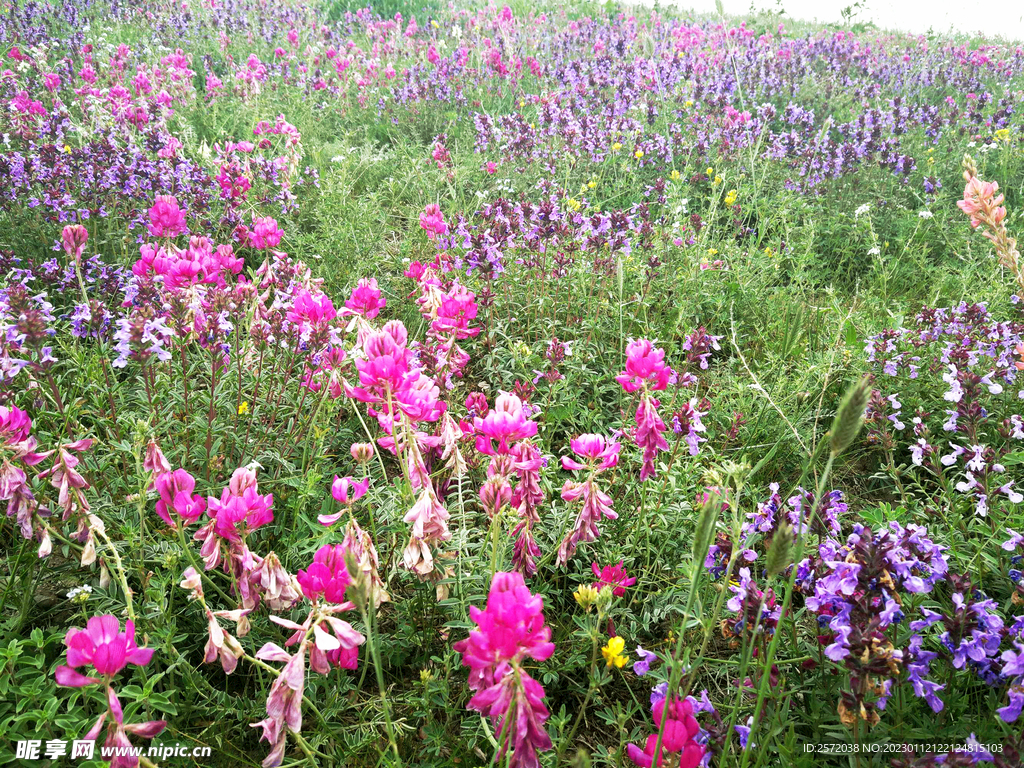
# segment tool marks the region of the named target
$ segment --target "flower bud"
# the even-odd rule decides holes
[[[374,446],[370,443],[355,443],[351,445],[350,451],[353,458],[358,464],[363,465],[367,464],[372,460],[374,453]]]

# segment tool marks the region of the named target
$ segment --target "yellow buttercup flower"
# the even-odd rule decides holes
[[[611,147],[613,151],[617,152],[622,149],[622,144],[618,142],[614,142]]]
[[[737,190],[733,189],[726,194],[725,200],[725,204],[728,206],[732,206],[735,202],[738,195]]]
[[[714,175],[714,171],[713,167],[708,167],[705,172],[705,173],[709,178],[713,176]]]
[[[608,644],[601,649],[603,655],[609,668],[613,666],[621,669],[627,662],[628,658],[623,654],[624,646],[624,641],[622,637],[617,636],[609,639]]]
[[[634,153],[637,159],[641,159],[644,155],[644,154],[643,150],[639,149]]]
[[[239,405],[237,409],[238,415],[246,415],[249,411],[249,405],[247,401],[242,401]]]

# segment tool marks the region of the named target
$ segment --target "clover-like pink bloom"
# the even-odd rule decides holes
[[[638,405],[635,416],[636,429],[635,436],[635,443],[643,449],[642,465],[640,479],[643,480],[656,475],[655,461],[659,451],[668,451],[668,444],[662,433],[668,430],[657,409],[659,404],[657,400],[645,396]]]
[[[345,593],[351,581],[344,562],[345,549],[342,544],[324,545],[315,553],[313,561],[307,569],[298,571],[296,578],[305,596],[312,601],[322,596],[326,602],[334,604],[346,604]]]
[[[146,666],[154,654],[153,649],[139,648],[135,642],[135,627],[131,620],[127,620],[124,632],[120,631],[119,620],[113,615],[90,617],[85,630],[73,628],[68,631],[64,641],[67,647],[67,665],[58,666],[55,673],[56,680],[61,686],[79,687],[104,681],[86,676],[75,670],[80,667],[93,666],[97,674],[110,679],[127,665]]]
[[[13,454],[13,458],[28,466],[33,466],[44,460],[51,452],[36,453],[37,440],[31,436],[32,422],[26,412],[14,406],[0,406],[0,445]],[[0,500],[5,499],[2,490],[2,483],[0,483]]]
[[[283,233],[275,219],[269,216],[265,217],[254,217],[253,225],[248,234],[248,243],[251,247],[262,250],[278,246],[282,238]]]
[[[616,380],[628,392],[633,392],[646,385],[649,390],[664,390],[668,385],[671,369],[664,363],[665,351],[654,346],[650,340],[635,340],[628,343],[626,352],[627,358],[625,371],[617,376]]]
[[[586,469],[589,465],[598,471],[602,471],[614,467],[618,462],[621,445],[618,441],[609,441],[603,435],[595,434],[584,434],[570,441],[571,448],[576,455],[589,460],[587,465],[566,456],[561,457],[561,462],[564,469],[576,471]]]
[[[655,733],[648,736],[643,750],[630,743],[627,747],[627,756],[638,766],[645,768],[670,764],[679,768],[697,768],[704,756],[705,748],[695,740],[701,728],[694,716],[693,702],[676,698],[669,710],[668,717],[662,737],[661,752],[655,761],[655,752],[659,735]],[[653,717],[656,728],[660,729],[665,710],[665,699],[654,704]],[[678,758],[667,758],[667,754],[678,755]]]
[[[636,583],[636,577],[629,577],[623,566],[625,562],[621,559],[617,565],[607,565],[600,569],[596,562],[592,563],[592,570],[598,581],[591,585],[596,589],[600,589],[607,585],[612,587],[613,594],[618,597],[625,596],[625,588]]]
[[[156,513],[170,526],[176,528],[178,523],[171,516],[171,511],[175,512],[186,526],[200,517],[206,509],[206,503],[201,495],[193,495],[195,480],[184,468],[158,475],[154,481],[154,485],[160,497],[156,504]]]
[[[476,448],[482,453],[489,455],[510,453],[510,443],[535,436],[537,432],[537,424],[527,418],[521,399],[514,394],[503,392],[497,398],[494,408],[482,419],[478,417],[474,421],[474,426],[477,433]],[[497,441],[497,448],[492,444],[493,439]]]
[[[446,233],[448,228],[440,208],[437,204],[428,204],[420,215],[420,226],[428,233],[428,239],[432,240]]]
[[[180,207],[175,197],[168,195],[159,195],[148,212],[149,218],[148,230],[151,236],[157,238],[172,238],[185,233],[187,229],[185,213]]]
[[[64,251],[70,258],[76,262],[80,262],[83,253],[88,240],[88,230],[82,225],[75,224],[65,226],[62,231],[62,243]]]
[[[382,295],[375,278],[360,278],[349,299],[345,303],[345,307],[353,313],[369,319],[375,318],[386,305],[386,299]]]

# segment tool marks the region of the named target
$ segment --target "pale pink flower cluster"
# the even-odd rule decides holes
[[[582,462],[564,455],[561,460],[563,468],[574,471],[588,471],[588,477],[582,482],[566,480],[561,493],[563,500],[570,502],[583,501],[572,528],[560,544],[557,557],[557,564],[564,565],[573,557],[579,544],[597,540],[600,533],[598,523],[602,518],[617,519],[618,515],[612,507],[612,500],[596,483],[597,475],[616,466],[621,448],[619,441],[611,441],[599,434],[584,434],[570,441],[571,448],[576,455],[586,461]]]

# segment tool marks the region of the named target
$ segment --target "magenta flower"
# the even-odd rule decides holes
[[[635,416],[636,422],[635,442],[643,449],[643,458],[640,479],[643,480],[656,475],[655,460],[659,451],[668,451],[668,444],[662,433],[668,430],[657,409],[659,404],[657,400],[649,397],[643,397],[637,408]]]
[[[325,294],[319,294],[315,296],[305,289],[300,289],[296,296],[292,307],[287,314],[287,319],[300,328],[317,327],[333,320],[338,316],[331,299]]]
[[[483,418],[475,418],[474,425],[477,433],[476,446],[479,452],[489,455],[500,454],[504,455],[510,453],[511,449],[510,443],[533,437],[537,434],[537,424],[527,418],[521,399],[513,394],[502,392],[498,397],[494,408]],[[496,450],[491,440],[496,440],[498,444]]]
[[[351,296],[345,303],[345,307],[353,313],[361,315],[367,319],[375,318],[386,305],[386,299],[382,295],[375,278],[361,278],[352,292]]]
[[[126,622],[125,631],[121,633],[118,619],[112,615],[90,617],[85,630],[70,628],[65,638],[68,666],[58,666],[55,672],[56,681],[60,686],[77,687],[106,683],[106,709],[83,739],[96,741],[104,724],[110,721],[106,731],[105,747],[132,748],[128,733],[148,739],[153,738],[164,730],[167,722],[162,720],[125,724],[122,706],[111,684],[111,678],[127,665],[146,666],[152,658],[153,650],[136,646],[134,624],[130,619]],[[138,758],[123,750],[110,761],[111,768],[135,768],[138,764]],[[85,676],[74,668],[92,665],[103,679]]]
[[[184,468],[158,475],[154,481],[154,485],[160,497],[156,504],[156,513],[170,526],[176,528],[179,523],[171,517],[170,511],[175,512],[186,527],[197,519],[206,511],[206,503],[202,496],[193,494],[195,480]]]
[[[368,476],[358,483],[351,477],[340,478],[336,475],[331,487],[331,492],[334,499],[345,506],[349,507],[365,495],[368,489],[370,481]],[[324,525],[332,525],[342,517],[343,511],[331,514],[318,516],[318,521]]]
[[[248,244],[252,247],[260,250],[274,248],[280,244],[283,234],[275,218],[268,217],[254,217],[253,225],[248,234]]]
[[[432,240],[445,234],[448,228],[440,208],[437,204],[428,204],[420,215],[420,226],[428,233],[428,239]]]
[[[67,666],[58,666],[55,675],[59,686],[79,687],[104,681],[97,678],[88,677],[75,670],[80,667],[93,666],[97,674],[107,678],[113,677],[127,665],[146,666],[153,656],[154,650],[136,646],[134,624],[130,619],[126,622],[125,631],[121,633],[118,619],[112,615],[90,617],[85,630],[73,628],[68,631],[64,641],[67,647]]]
[[[595,471],[600,471],[614,467],[618,462],[621,444],[617,441],[608,441],[603,435],[593,434],[584,434],[571,440],[570,445],[576,455],[586,459],[591,469]],[[561,462],[564,469],[571,470],[585,470],[589,466],[563,455]]]
[[[596,562],[592,563],[592,570],[598,581],[591,585],[596,589],[600,589],[607,585],[612,587],[613,594],[619,598],[625,595],[625,588],[631,586],[636,583],[636,577],[629,577],[623,566],[624,561],[620,560],[618,564],[605,566],[600,570]]]
[[[664,362],[665,352],[657,348],[649,340],[635,340],[628,343],[626,353],[627,357],[626,370],[615,378],[626,391],[632,393],[645,386],[650,390],[664,390],[668,386],[671,370]]]
[[[655,752],[657,748],[658,734],[654,733],[648,736],[643,750],[632,744],[627,745],[627,756],[640,768],[651,768],[656,765],[670,764],[679,768],[698,768],[706,749],[694,739],[701,729],[694,715],[693,705],[689,699],[685,700],[676,698],[669,710],[668,719],[664,729],[661,746],[661,752],[655,762]],[[660,729],[666,703],[663,699],[654,704],[653,717],[656,728]],[[666,754],[678,755],[678,758],[667,759]]]
[[[175,197],[168,195],[159,195],[148,212],[149,218],[148,231],[153,238],[172,238],[185,233],[187,229],[185,214],[179,205]]]
[[[543,623],[543,598],[531,594],[520,574],[499,572],[494,575],[484,611],[471,605],[470,617],[478,628],[452,647],[463,656],[463,665],[470,668],[469,687],[476,692],[467,706],[490,717],[496,734],[503,735],[498,754],[499,760],[512,748],[509,765],[519,768],[537,768],[540,764],[536,752],[551,749],[552,743],[543,725],[550,714],[543,702],[544,690],[521,666],[526,658],[544,662],[553,654],[555,647],[550,641],[552,631]],[[515,720],[506,723],[506,718],[511,714]]]
[[[342,504],[350,505],[364,496],[368,489],[370,480],[368,476],[358,483],[351,477],[340,478],[336,475],[332,484],[331,492],[336,501]]]
[[[315,553],[313,561],[307,569],[299,571],[296,577],[307,599],[314,601],[321,597],[328,603],[337,604],[346,604],[345,593],[351,581],[344,562],[345,549],[342,544],[324,545]]]
[[[82,255],[88,240],[88,230],[82,225],[66,225],[62,231],[62,243],[65,253],[76,263],[80,263]]]

